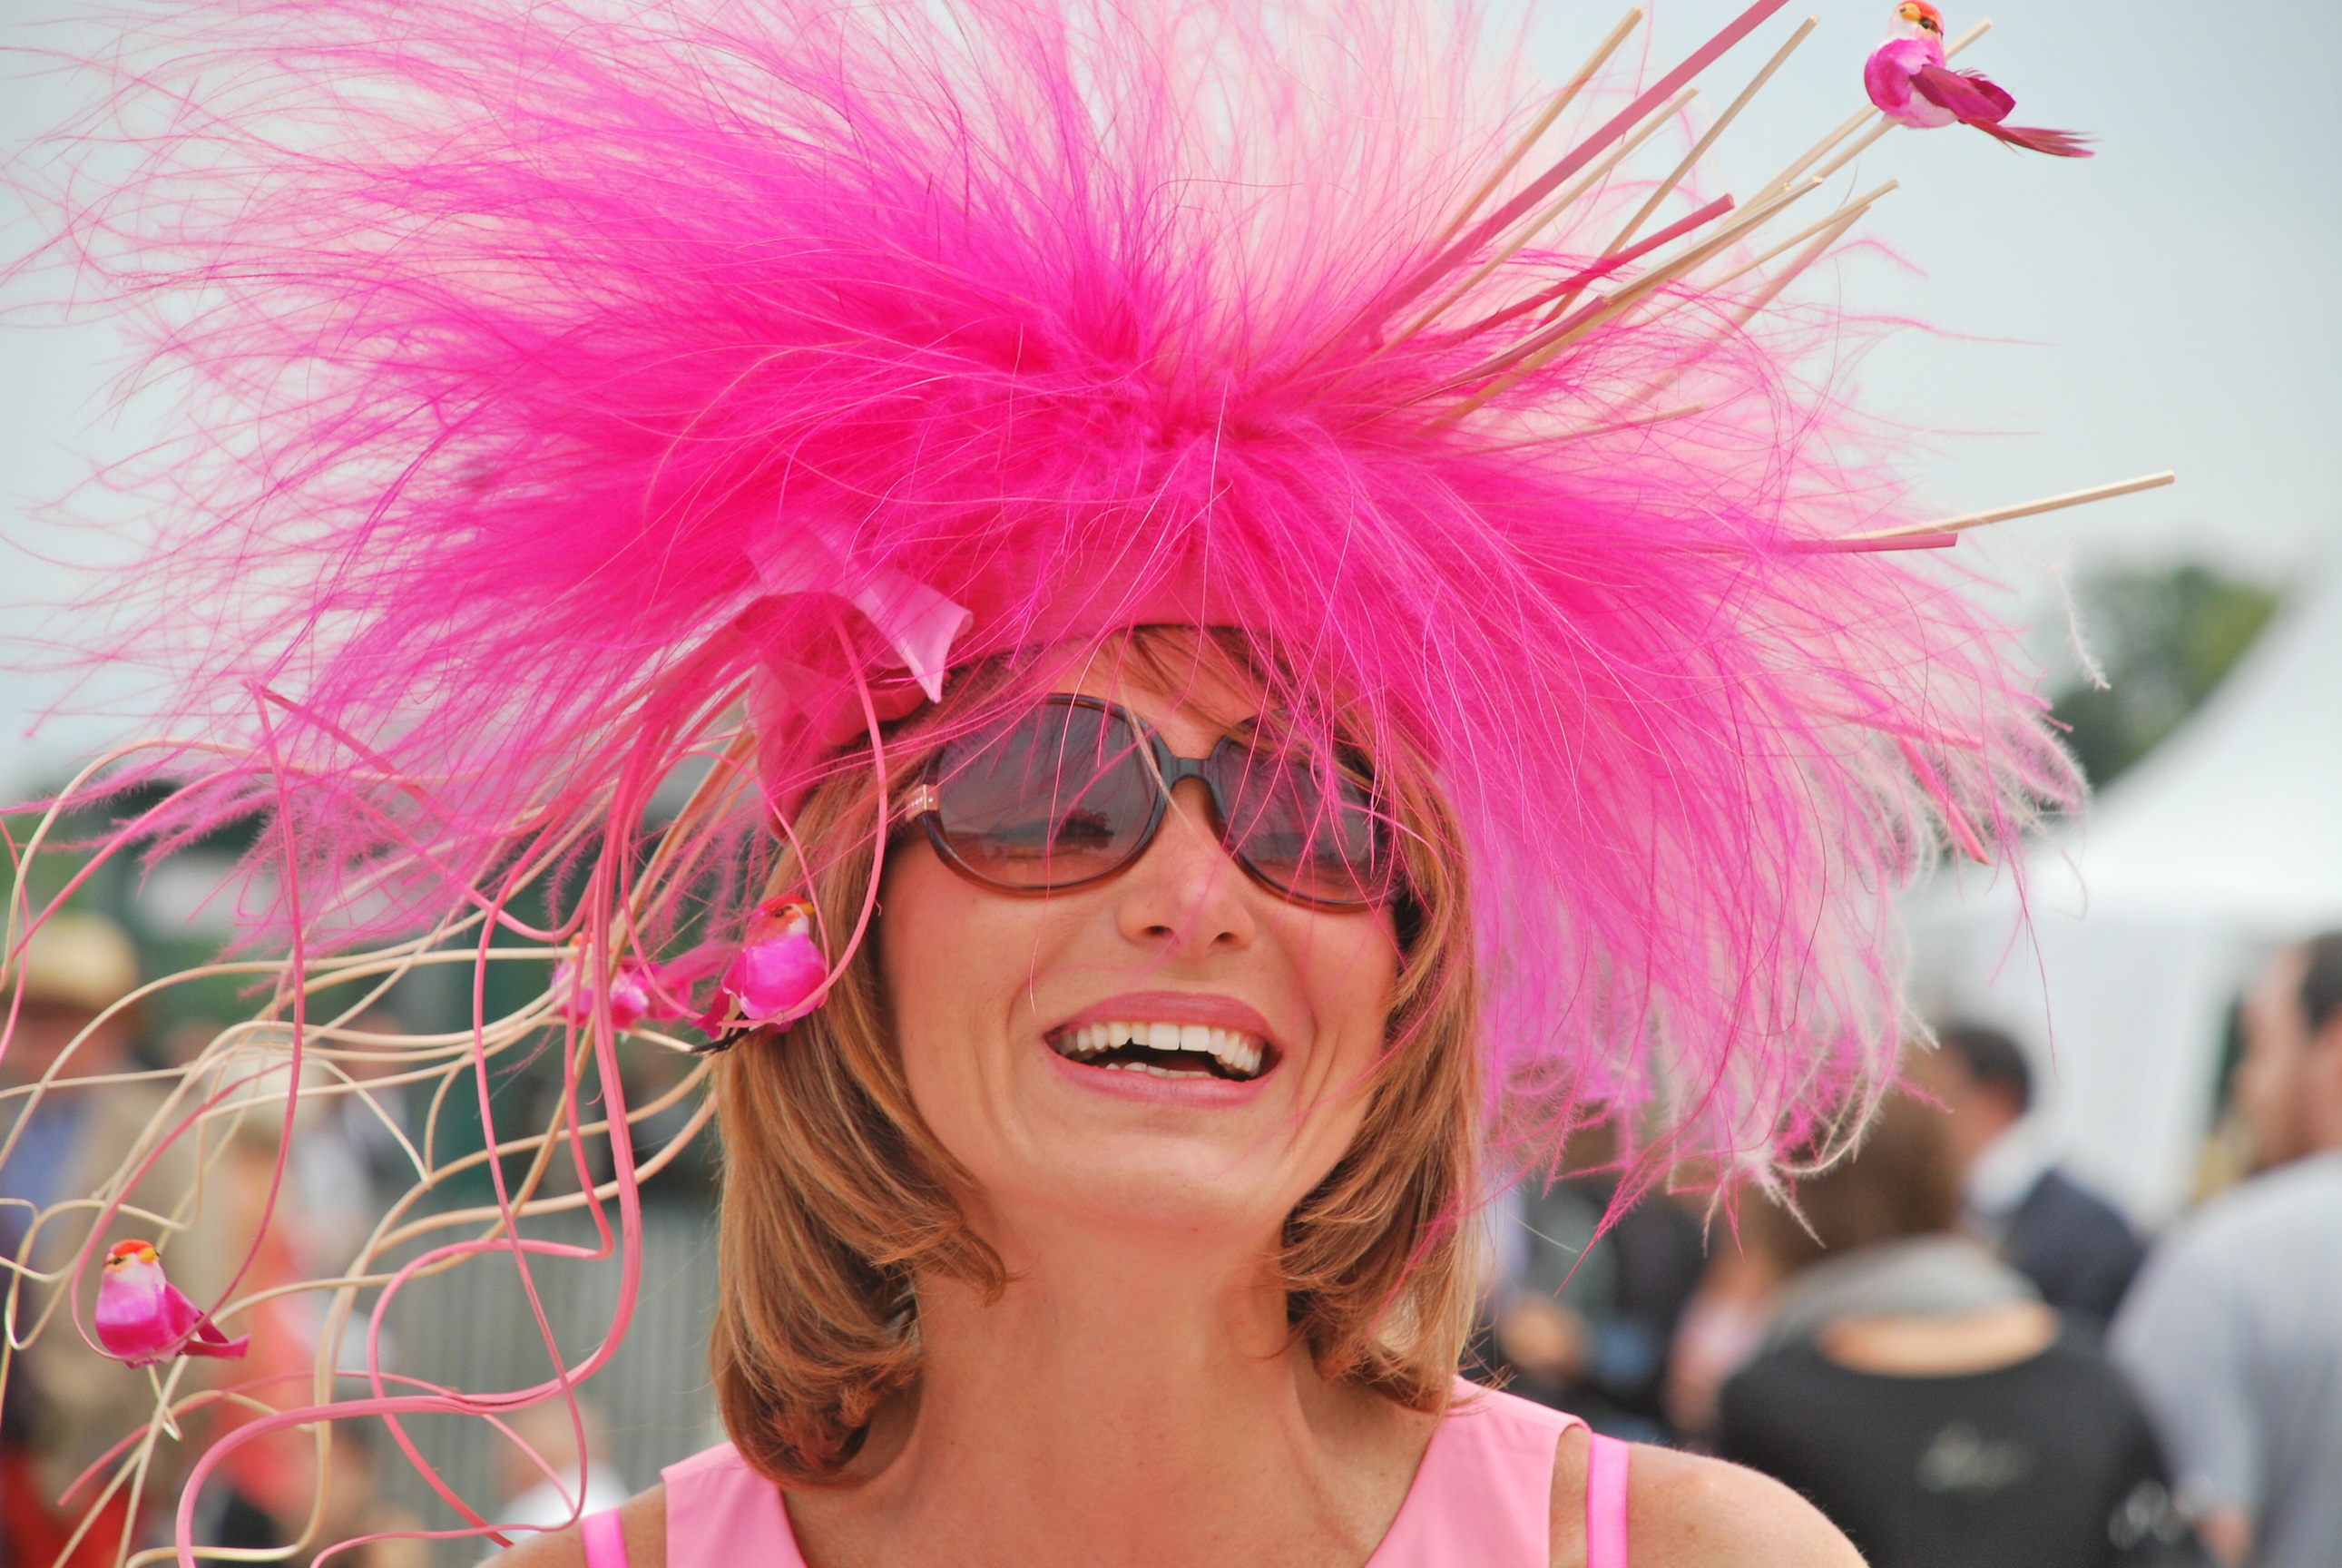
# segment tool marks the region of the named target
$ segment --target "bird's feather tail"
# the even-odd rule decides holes
[[[206,1316],[197,1325],[194,1333],[180,1348],[186,1355],[236,1360],[247,1354],[250,1343],[249,1333],[230,1339]]]
[[[2009,145],[2032,151],[2062,157],[2087,157],[2095,155],[2085,144],[2089,138],[2076,133],[2040,127],[2011,126],[1987,122],[1969,122],[1978,129]]]

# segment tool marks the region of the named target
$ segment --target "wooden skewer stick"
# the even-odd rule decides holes
[[[1470,273],[1375,352],[1378,355],[1402,345],[1421,331],[1456,301],[1463,298],[1608,175],[1695,96],[1700,89],[1689,86],[1660,107],[1648,123],[1622,143],[1547,206],[1531,216],[1496,255]]]
[[[1690,368],[1723,340],[1740,330],[1804,272],[1829,252],[1877,200],[1896,188],[1896,182],[1890,181],[1767,253],[1765,258],[1736,271],[1717,285],[1703,285],[1703,293],[1712,292],[1802,240],[1811,239],[1804,250],[1747,301],[1738,307],[1722,326],[1676,365],[1648,382],[1627,400],[1630,404],[1646,401],[1674,385]]]
[[[1864,541],[1898,538],[1927,534],[1955,534],[2000,522],[2080,505],[2175,484],[2176,473],[2165,471],[2126,481],[2084,489],[2028,503],[1970,514],[1939,521],[1847,535],[1846,539]]]
[[[1665,260],[1616,292],[1598,312],[1581,312],[1576,318],[1532,337],[1506,353],[1506,359],[1516,355],[1523,345],[1536,350],[1522,368],[1523,375],[1540,366],[1583,332],[1602,321],[1614,319],[1657,289],[1676,280],[1736,243],[1742,236],[1773,219],[1782,210],[1819,186],[1814,180],[1794,191],[1777,196],[1765,206],[1747,209],[1691,246]]]
[[[1721,341],[1746,325],[1799,275],[1828,252],[1877,200],[1897,188],[1897,182],[1890,181],[1853,200],[1714,283],[1700,285],[1700,294],[1708,295],[1800,244],[1810,241],[1806,249],[1748,301],[1745,302],[1726,323],[1672,368],[1649,380],[1624,401],[1626,407],[1646,402],[1680,379],[1685,371]],[[1683,299],[1673,299],[1647,320],[1656,320],[1691,303]],[[1700,256],[1680,270],[1687,274],[1707,257]],[[1804,187],[1810,191],[1818,182],[1817,175]],[[1787,204],[1777,198],[1775,212]],[[1718,235],[1728,243],[1735,235]]]
[[[1847,201],[1821,220],[1773,246],[1719,278],[1696,285],[1699,295],[1711,295],[1797,246],[1818,236],[1826,236],[1827,243],[1809,247],[1761,289],[1754,303],[1761,309],[1802,272],[1825,254],[1872,205],[1897,188],[1900,182],[1889,181],[1858,197]],[[1693,301],[1676,297],[1647,321],[1685,307]],[[1755,315],[1744,306],[1734,325],[1743,325]]]
[[[1706,154],[1817,25],[1817,16],[1808,16],[1651,195],[1602,255],[1606,257],[1624,247]]]
[[[1726,333],[1737,332],[1768,305],[1806,270],[1824,256],[1864,215],[1874,202],[1897,187],[1892,180],[1840,212],[1792,261],[1762,286],[1756,294],[1736,309],[1726,322]]]
[[[1812,181],[1761,207],[1747,210],[1740,217],[1638,278],[1606,302],[1585,308],[1556,326],[1544,330],[1458,377],[1455,385],[1463,386],[1489,375],[1496,377],[1443,414],[1436,423],[1453,423],[1566,352],[1570,344],[1593,327],[1619,318],[1656,289],[1698,265],[1818,186],[1819,181]]]
[[[1863,210],[1898,187],[1899,182],[1890,181],[1840,206],[1826,217],[1782,241],[1713,282],[1700,285],[1705,290],[1720,290],[1829,228],[1843,231],[1851,218],[1858,217]],[[1807,264],[1801,261],[1793,265],[1791,273]]]
[[[1550,325],[1566,315],[1576,300],[1592,285],[1660,247],[1697,231],[1736,209],[1736,204],[1728,195],[1709,203],[1633,245],[1619,250],[1506,310],[1482,319],[1490,327],[1526,314],[1542,313],[1535,325]]]
[[[1346,330],[1366,330],[1405,308],[1550,198],[1553,193],[1651,115],[1653,107],[1675,95],[1745,39],[1787,4],[1787,0],[1755,0],[1742,13],[1605,123],[1583,137],[1557,161],[1521,186],[1487,216],[1470,225],[1458,236],[1378,296],[1361,314],[1358,325]]]
[[[1814,177],[1827,179],[1870,147],[1887,134],[1897,128],[1897,122],[1881,119],[1881,122],[1854,142],[1818,170]]]
[[[1760,190],[1760,194],[1785,187],[1807,169],[1878,114],[1875,108],[1865,108],[1855,113],[1802,155]]]
[[[1475,451],[1481,453],[1496,453],[1529,446],[1547,446],[1560,444],[1628,429],[1657,424],[1703,413],[1708,405],[1704,403],[1692,403],[1650,414],[1616,419],[1551,434],[1476,447]]]
[[[1445,246],[1466,224],[1481,205],[1516,167],[1645,17],[1641,7],[1632,7],[1580,68],[1560,89],[1512,149],[1462,206],[1432,245],[1434,251]]]
[[[1582,439],[1627,429],[1647,426],[1695,415],[1706,411],[1708,405],[1704,402],[1694,402],[1646,414],[1621,418],[1565,433],[1555,439],[1564,442]]]
[[[1874,107],[1857,111],[1803,155],[1759,192],[1758,200],[1777,187],[1785,186],[1879,115]],[[1976,25],[1947,47],[1947,59],[1955,57],[1991,30],[1994,25],[1988,17]]]

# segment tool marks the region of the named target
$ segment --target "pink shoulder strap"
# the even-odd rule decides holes
[[[585,1515],[579,1523],[587,1568],[628,1568],[628,1560],[618,1508],[613,1508]]]
[[[1627,1487],[1630,1445],[1617,1439],[1590,1432],[1586,1494],[1587,1568],[1627,1568]]]
[[[1553,1478],[1558,1441],[1579,1419],[1516,1397],[1460,1382],[1455,1398],[1427,1447],[1397,1516],[1367,1568],[1547,1568],[1550,1557]],[[1586,1496],[1587,1568],[1627,1568],[1626,1523],[1627,1444],[1596,1436],[1590,1454]]]

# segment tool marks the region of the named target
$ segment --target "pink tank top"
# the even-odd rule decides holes
[[[1578,1418],[1465,1382],[1430,1440],[1399,1512],[1366,1568],[1549,1568],[1552,1478],[1558,1439]],[[666,1468],[667,1568],[723,1568],[746,1561],[765,1568],[804,1568],[778,1487],[755,1473],[728,1443]],[[1587,1568],[1627,1568],[1626,1523],[1627,1444],[1596,1433],[1591,1439],[1586,1490]],[[628,1568],[617,1510],[586,1515],[581,1526],[588,1568]]]

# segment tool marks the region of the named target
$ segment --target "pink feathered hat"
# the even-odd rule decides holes
[[[1900,1010],[1891,899],[1945,843],[1990,856],[2073,779],[1994,627],[1935,557],[1838,547],[1909,524],[1837,385],[1847,323],[1781,289],[1860,213],[1802,171],[1728,197],[1611,168],[1612,155],[1672,131],[1676,89],[1758,32],[1780,0],[1756,5],[1678,72],[1646,85],[1596,71],[1543,142],[1513,155],[1536,105],[1475,30],[1406,0],[1199,0],[1131,8],[1096,0],[243,0],[159,13],[117,103],[139,172],[96,205],[64,205],[74,259],[120,291],[190,412],[146,562],[108,590],[124,634],[97,651],[160,669],[185,747],[161,765],[190,783],[149,830],[266,812],[298,846],[275,915],[317,942],[405,930],[489,888],[532,843],[628,852],[655,785],[700,745],[713,704],[747,692],[762,725],[831,739],[839,692],[920,701],[953,666],[1066,634],[1166,617],[1238,627],[1436,763],[1466,838],[1497,1082],[1570,1085],[1620,1108],[1665,1094],[1687,1140],[1746,1152],[1837,1104],[1891,1053]]]

